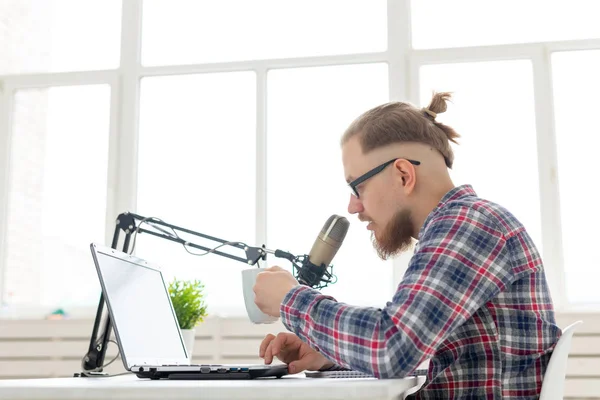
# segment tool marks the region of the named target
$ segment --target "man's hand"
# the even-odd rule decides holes
[[[299,284],[297,280],[293,277],[291,273],[279,267],[275,266],[265,270],[257,275],[253,290],[255,294],[255,303],[261,311],[271,316],[278,317],[280,313],[280,306],[285,296],[291,289]]]
[[[297,336],[292,333],[280,333],[276,336],[270,334],[265,337],[262,342],[260,348],[259,356],[264,359],[265,364],[271,364],[275,356],[280,360],[288,365],[288,371],[293,374],[306,370],[317,370],[330,367],[334,364],[322,355],[322,354],[311,348]]]

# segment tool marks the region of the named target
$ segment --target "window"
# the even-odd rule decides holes
[[[533,0],[523,1],[515,0],[493,1],[461,0],[446,1],[442,0],[411,0],[413,46],[418,49],[431,48],[442,48],[520,43],[600,38],[600,25],[597,21],[597,17],[600,13],[600,3],[594,0]]]
[[[138,213],[145,217],[157,217],[169,223],[228,241],[239,241],[255,246],[255,217],[256,111],[255,74],[251,72],[226,73],[144,78],[142,82],[139,144]],[[211,254],[201,257],[192,256],[175,243],[150,237],[138,237],[135,254],[158,263],[165,269],[165,279],[201,279],[206,286],[208,312],[230,312],[243,305],[241,270],[246,267],[237,261]],[[186,240],[211,248],[221,244],[189,235]],[[220,249],[228,254],[240,255],[239,249],[228,246]],[[191,253],[204,253],[199,249],[188,248]]]
[[[0,295],[0,317],[24,306],[39,310],[88,306],[87,317],[95,311],[100,290],[88,246],[90,242],[109,243],[117,214],[130,210],[225,240],[307,254],[326,219],[332,214],[347,215],[348,196],[342,171],[339,137],[352,120],[368,109],[392,99],[426,105],[433,90],[454,92],[449,111],[438,117],[462,134],[451,174],[456,184],[470,183],[480,195],[507,207],[526,226],[545,259],[557,309],[600,302],[595,286],[598,264],[579,249],[592,246],[598,218],[590,212],[599,193],[589,182],[595,170],[593,151],[598,145],[592,116],[598,105],[600,46],[599,3],[594,0],[505,2],[412,0],[251,1],[111,0],[100,2],[69,0],[7,0],[0,5]],[[323,290],[344,302],[381,307],[391,296],[405,269],[410,253],[389,262],[380,261],[369,243],[369,234],[354,216],[348,216],[352,226],[333,263],[338,283]],[[167,278],[200,278],[206,285],[209,310],[212,315],[245,315],[239,276],[246,265],[214,255],[194,257],[177,244],[142,234],[136,238],[135,253],[163,266]],[[268,263],[291,268],[289,262],[269,256]],[[189,236],[190,241],[210,248],[218,244]],[[70,292],[62,290],[67,275],[72,283]]]
[[[119,56],[121,13],[121,0],[88,1],[72,0],[7,0],[0,3],[0,47],[2,55],[0,59],[0,75],[45,72],[60,72],[65,71],[110,69],[118,66]]]
[[[106,221],[110,88],[106,85],[93,85],[20,90],[15,93],[10,155],[8,202],[5,251],[1,254],[5,265],[3,303],[7,305],[68,307],[80,304],[97,302],[99,284],[90,256],[89,244],[93,241],[104,242]],[[65,290],[67,282],[70,289]]]
[[[143,43],[142,61],[144,65],[167,65],[312,56],[384,51],[387,43],[386,24],[386,2],[382,0],[307,0],[300,2],[283,2],[276,0],[235,1],[223,0],[215,2],[179,0],[172,1],[144,0]]]
[[[387,64],[368,64],[364,65],[290,69],[271,71],[268,76],[267,175],[267,231],[268,247],[287,250],[296,255],[308,254],[318,234],[330,215],[335,214],[346,216],[350,222],[350,227],[343,244],[332,263],[339,283],[328,287],[323,291],[345,302],[355,304],[381,305],[388,301],[393,290],[392,262],[381,262],[371,248],[369,233],[356,217],[347,214],[349,195],[343,171],[339,141],[344,130],[359,114],[374,106],[388,101]],[[288,268],[289,262],[272,258],[269,263]]]
[[[597,289],[597,283],[600,279],[600,260],[584,249],[594,249],[598,240],[597,228],[600,224],[600,216],[595,212],[600,192],[597,183],[597,172],[599,168],[597,161],[597,151],[600,146],[600,132],[593,116],[600,107],[600,101],[596,95],[600,90],[600,50],[595,51],[559,52],[552,55],[554,99],[556,114],[557,150],[558,154],[558,182],[560,190],[562,237],[564,252],[564,271],[566,278],[567,298],[574,303],[600,303],[600,294]]]
[[[526,227],[538,248],[542,253],[538,164],[533,89],[532,69],[530,61],[500,61],[492,62],[444,64],[421,67],[421,105],[426,106],[431,99],[432,91],[453,91],[453,99],[447,112],[439,115],[439,121],[448,124],[460,134],[459,145],[453,145],[455,160],[451,176],[456,185],[471,184],[479,196],[496,202],[510,210]]]

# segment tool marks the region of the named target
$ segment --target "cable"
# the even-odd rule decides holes
[[[132,374],[134,372],[129,371],[125,371],[127,372],[124,372],[116,374],[110,374],[106,376],[108,377],[114,377],[119,376]]]
[[[130,252],[128,254],[132,255],[135,249],[135,248],[137,236],[142,225],[143,224],[145,223],[149,225],[146,221],[153,220],[161,222],[165,223],[164,222],[164,221],[158,218],[152,217],[146,217],[141,220],[138,225],[134,231],[132,247]],[[170,236],[179,239],[179,238],[174,229],[172,228],[170,229],[174,232],[174,236],[169,234],[168,232],[162,229],[161,230]],[[156,226],[152,225],[155,228],[156,230]]]
[[[186,251],[190,254],[196,256],[204,256],[208,254],[213,253],[218,249],[226,245],[238,245],[247,246],[247,245],[241,242],[226,242],[219,245],[203,253],[197,253],[190,251],[187,247],[189,242],[185,242],[187,243],[183,243],[183,246]]]
[[[120,350],[118,350],[118,352],[116,356],[109,362],[108,363],[103,365],[101,368],[104,368],[108,366],[118,359],[120,356]],[[109,342],[114,343],[117,347],[118,349],[118,345],[115,340],[110,339]]]
[[[101,372],[102,369],[108,366],[118,359],[120,356],[120,350],[119,350],[116,356],[109,362],[101,366],[88,371],[85,372]],[[110,339],[109,342],[111,342],[118,346],[118,345],[114,340]]]
[[[117,354],[112,360],[105,364],[99,367],[89,370],[74,374],[74,377],[111,377],[125,375],[133,373],[134,372],[128,371],[122,373],[114,374],[103,373],[101,370],[106,367],[110,365],[120,357],[120,349]],[[108,341],[111,342],[118,346],[117,342],[112,339]]]
[[[171,237],[179,240],[183,240],[177,233],[174,228],[170,227],[169,228],[172,232],[172,234],[166,230],[162,228],[155,225],[151,224],[152,221],[165,222],[159,218],[153,217],[146,217],[140,221],[134,232],[132,248],[129,254],[133,254],[135,248],[137,236],[141,227],[144,223],[153,227],[154,228]],[[247,246],[244,242],[225,242],[213,248],[202,253],[197,253],[189,250],[188,246],[190,242],[186,241],[182,245],[185,251],[192,255],[197,256],[204,256],[215,252],[215,250],[227,245],[236,245]]]

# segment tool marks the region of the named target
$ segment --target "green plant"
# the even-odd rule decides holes
[[[192,329],[207,316],[206,309],[207,307],[204,301],[204,296],[203,292],[204,286],[199,280],[189,281],[180,281],[175,278],[169,285],[169,295],[181,329]]]

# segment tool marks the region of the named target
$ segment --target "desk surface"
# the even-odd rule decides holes
[[[200,399],[236,399],[251,400],[284,399],[288,400],[305,399],[341,400],[346,399],[401,399],[404,392],[418,385],[418,378],[414,377],[390,380],[362,379],[339,379],[305,378],[303,373],[278,379],[267,379],[236,381],[152,381],[138,378],[133,375],[118,376],[114,377],[0,380],[0,400],[64,400],[83,399],[87,400],[106,399],[171,399],[175,400]]]

